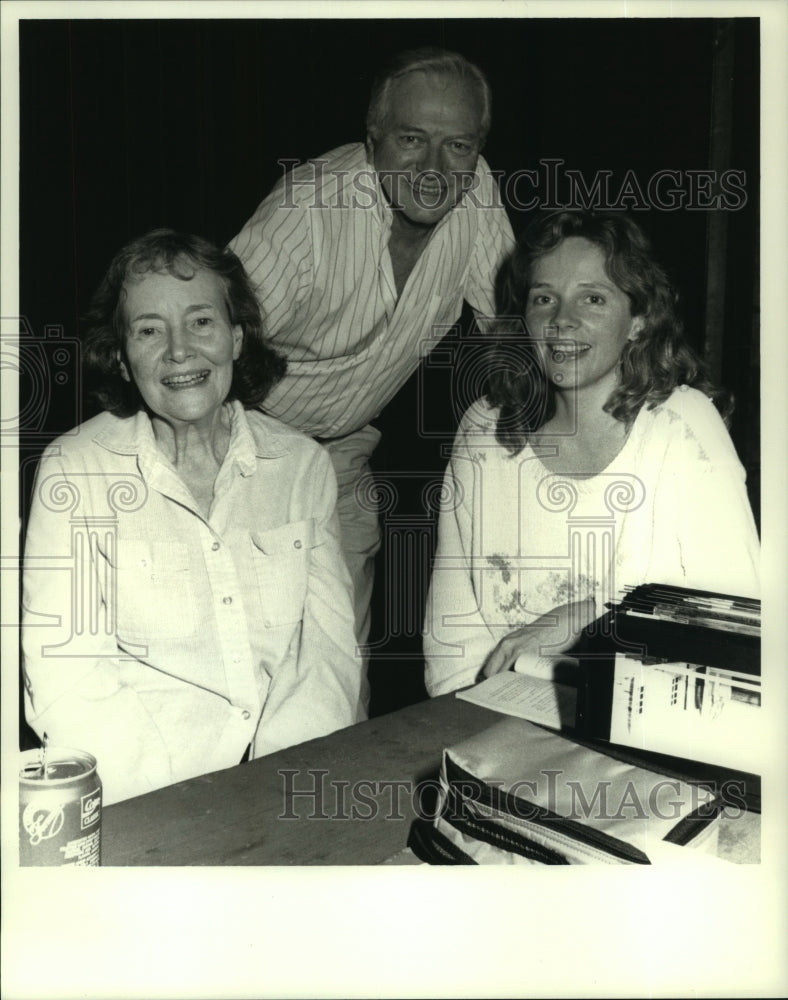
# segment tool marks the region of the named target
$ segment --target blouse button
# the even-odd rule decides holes
[[[227,596],[223,598],[223,602],[226,606],[231,604],[233,600],[231,596]]]
[[[251,714],[248,710],[244,710],[242,713],[242,717],[245,721],[246,720],[250,719],[251,715]]]
[[[294,541],[294,546],[297,550],[298,549],[302,548],[302,542],[299,538]]]
[[[220,543],[216,541],[215,540],[211,547],[213,551],[217,551],[220,547]]]

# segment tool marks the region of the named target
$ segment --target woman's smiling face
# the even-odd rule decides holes
[[[135,384],[147,406],[153,413],[169,423],[209,424],[219,411],[230,392],[234,362],[239,356],[243,336],[241,326],[231,326],[222,280],[211,271],[198,268],[190,279],[184,280],[168,273],[148,272],[138,279],[126,280],[124,306],[126,322],[125,355],[121,360],[122,377]]]
[[[553,250],[536,260],[532,268],[525,318],[529,333],[538,344],[548,379],[559,389],[581,389],[593,386],[608,387],[610,392],[615,386],[621,353],[628,340],[635,338],[643,325],[642,317],[632,317],[629,297],[608,277],[604,252],[597,245],[582,237],[567,237]]]

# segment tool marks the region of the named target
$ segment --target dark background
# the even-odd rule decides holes
[[[20,291],[23,331],[21,348],[21,497],[25,507],[37,456],[45,443],[92,414],[79,377],[78,319],[114,253],[128,240],[162,224],[195,232],[224,245],[240,228],[282,172],[277,159],[305,159],[363,137],[368,90],[380,62],[398,49],[429,44],[459,50],[486,70],[494,90],[493,127],[484,155],[493,168],[509,174],[553,157],[591,181],[598,170],[613,171],[613,191],[631,168],[643,185],[658,170],[738,169],[746,172],[747,203],[734,212],[647,209],[636,214],[680,288],[688,336],[699,350],[712,341],[720,352],[716,375],[738,398],[731,434],[746,468],[753,507],[759,517],[758,218],[759,23],[755,18],[730,21],[683,19],[495,19],[361,20],[25,21],[20,24]],[[372,710],[379,713],[424,696],[419,632],[435,527],[423,490],[439,480],[456,421],[475,393],[462,379],[463,350],[467,350],[467,313],[449,341],[453,363],[425,363],[377,422],[385,437],[375,457],[376,472],[394,486],[397,501],[384,515],[384,541],[373,608]],[[513,228],[519,233],[533,215],[510,205]],[[729,98],[721,99],[720,81],[730,84]],[[720,223],[728,239],[719,243]]]

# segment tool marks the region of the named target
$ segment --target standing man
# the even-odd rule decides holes
[[[259,299],[267,340],[288,358],[288,373],[266,399],[265,411],[322,442],[330,453],[339,483],[338,507],[344,553],[354,582],[357,641],[362,645],[368,638],[375,554],[381,542],[376,506],[355,487],[369,471],[368,461],[381,436],[372,423],[419,365],[426,341],[458,320],[465,299],[479,315],[494,315],[494,275],[515,242],[490,169],[479,155],[490,127],[491,91],[483,73],[461,55],[438,49],[421,49],[398,54],[374,83],[367,113],[367,142],[344,145],[284,176],[230,245],[246,268]]]

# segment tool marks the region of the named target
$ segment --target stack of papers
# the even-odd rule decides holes
[[[508,671],[496,674],[471,688],[457,692],[458,698],[501,713],[514,716],[557,729],[564,727],[574,727],[576,720],[577,690],[571,687],[543,678]]]
[[[647,584],[634,588],[629,588],[622,604],[617,607],[618,613],[630,617],[651,618],[664,621],[760,637],[761,623],[761,604],[757,599],[686,589],[663,584]]]

